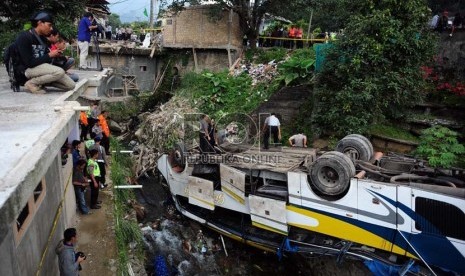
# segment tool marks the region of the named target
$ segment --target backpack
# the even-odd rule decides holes
[[[19,53],[18,49],[15,42],[11,43],[5,50],[3,58],[3,61],[6,67],[7,72],[9,77],[10,86],[14,92],[19,92],[21,86],[23,86],[28,79],[25,74],[26,67],[22,63]]]

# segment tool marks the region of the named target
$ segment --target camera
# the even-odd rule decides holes
[[[99,24],[95,18],[94,19],[92,22],[92,26],[97,26],[97,28],[91,31],[99,33],[104,33],[105,31],[105,29],[100,23]]]
[[[75,261],[77,261],[79,257],[83,257],[85,261],[86,257],[86,255],[82,252],[77,252],[75,255]],[[82,268],[80,264],[79,263],[78,269],[79,271],[83,269]]]

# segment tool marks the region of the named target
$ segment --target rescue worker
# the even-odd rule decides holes
[[[81,111],[80,113],[80,117],[79,121],[81,129],[80,138],[81,141],[85,141],[87,139],[88,129],[88,116],[86,112],[85,111]]]
[[[92,180],[90,185],[91,189],[91,209],[99,209],[102,207],[98,204],[102,202],[98,201],[99,190],[100,188],[100,176],[101,178],[100,168],[97,162],[98,154],[98,150],[94,149],[93,149],[89,151],[90,158],[88,159],[87,166],[87,171],[90,178]]]
[[[99,116],[98,117],[99,122],[103,133],[103,135],[101,143],[102,145],[105,149],[107,155],[110,155],[109,146],[110,146],[109,141],[110,134],[110,130],[106,118],[107,120],[108,115],[108,111],[103,110]]]

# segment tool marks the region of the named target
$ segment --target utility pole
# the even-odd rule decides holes
[[[308,29],[307,32],[307,39],[311,38],[310,37],[310,35],[312,20],[313,14],[313,10],[312,8],[310,16]]]
[[[153,28],[155,22],[154,21],[155,17],[154,13],[156,9],[157,4],[157,0],[151,0],[150,7],[150,28]]]

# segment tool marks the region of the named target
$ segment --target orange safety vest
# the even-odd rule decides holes
[[[292,27],[289,31],[288,35],[290,38],[294,38],[295,36],[295,30],[296,32],[295,28]]]
[[[105,118],[101,113],[98,117],[100,125],[102,129],[102,131],[106,137],[108,137],[110,136],[110,132],[107,122]]]
[[[296,32],[296,37],[300,39],[301,39],[303,34],[303,30],[300,28],[298,28]]]
[[[82,111],[80,113],[80,121],[82,125],[87,126],[88,126],[88,121],[86,112]]]

